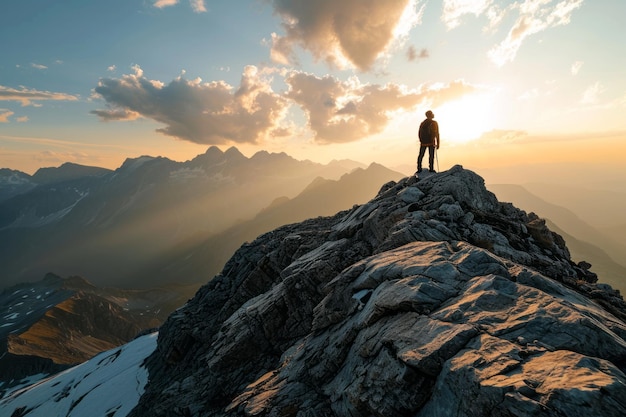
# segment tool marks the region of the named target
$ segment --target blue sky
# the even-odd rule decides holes
[[[116,168],[128,157],[157,154],[177,160],[189,159],[215,144],[223,149],[235,145],[247,155],[263,149],[321,162],[346,158],[395,166],[414,165],[417,127],[427,109],[433,108],[442,131],[442,152],[449,151],[449,160],[479,166],[493,161],[495,151],[501,165],[540,155],[543,161],[585,160],[591,137],[613,150],[600,158],[617,163],[624,161],[626,93],[626,34],[617,16],[626,16],[626,3],[622,0],[472,0],[344,0],[253,0],[245,1],[131,0],[89,1],[5,0],[0,7],[0,166],[33,173],[37,168],[71,162]],[[569,160],[559,151],[566,142]]]

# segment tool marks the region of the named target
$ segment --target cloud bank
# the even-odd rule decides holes
[[[420,0],[290,0],[273,0],[272,4],[276,13],[282,18],[282,24],[285,31],[284,35],[273,34],[271,55],[274,61],[285,64],[296,62],[294,48],[298,46],[312,53],[316,59],[325,61],[334,66],[341,68],[353,66],[361,70],[369,70],[376,59],[388,49],[394,40],[404,36],[417,20],[416,6]]]
[[[262,70],[248,65],[242,75],[240,85],[236,88],[223,81],[205,82],[178,77],[168,84],[146,78],[140,67],[136,66],[134,73],[117,78],[102,78],[95,90],[95,95],[106,102],[107,108],[90,112],[104,121],[129,120],[148,118],[166,126],[157,130],[163,134],[199,144],[212,144],[243,143],[258,144],[274,138],[293,135],[292,125],[286,118],[290,106],[297,106],[303,111],[315,143],[342,143],[355,141],[382,132],[397,112],[409,112],[419,105],[437,106],[473,92],[478,88],[462,81],[424,86],[414,91],[397,84],[362,84],[355,76],[344,82],[330,76],[321,77],[295,70],[285,72],[281,75],[271,69]],[[273,91],[272,86],[274,76],[283,76],[287,89],[281,93]]]

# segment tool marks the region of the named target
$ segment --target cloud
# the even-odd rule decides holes
[[[28,116],[19,116],[21,117],[17,117],[16,120],[17,122],[21,122],[20,123],[29,121],[29,120]]]
[[[344,83],[330,76],[320,77],[302,72],[292,71],[285,80],[289,87],[285,96],[300,105],[307,115],[309,127],[315,133],[315,141],[319,143],[343,143],[355,141],[382,132],[390,121],[394,113],[402,111],[411,111],[419,104],[428,104],[434,107],[474,91],[476,88],[461,81],[445,85],[430,86],[416,91],[408,91],[401,86],[395,84],[379,85],[362,84],[354,77]]]
[[[526,131],[514,130],[505,130],[495,129],[485,133],[479,138],[475,141],[472,142],[472,145],[476,145],[480,146],[487,145],[496,145],[517,143],[528,142],[529,136]]]
[[[105,100],[107,108],[90,111],[104,121],[118,121],[148,118],[166,126],[156,131],[166,135],[201,144],[251,143],[256,144],[269,141],[276,137],[293,135],[297,128],[286,116],[291,106],[298,105],[307,117],[308,128],[312,131],[316,143],[342,143],[354,141],[382,132],[396,113],[413,111],[417,104],[435,107],[474,92],[479,88],[461,81],[423,86],[416,90],[409,90],[403,86],[394,84],[378,85],[361,83],[356,76],[343,82],[331,76],[320,77],[296,70],[278,72],[274,69],[261,70],[253,66],[246,67],[237,89],[222,81],[205,82],[185,79],[181,75],[168,84],[145,77],[142,69],[135,65],[133,74],[124,75],[120,78],[102,78],[94,91],[94,95]],[[271,86],[274,76],[283,76],[288,89],[282,93],[274,92]]]
[[[190,5],[194,12],[198,13],[207,12],[207,9],[205,4],[205,0],[190,0]],[[163,8],[177,5],[179,2],[179,0],[154,0],[154,7],[162,9]]]
[[[411,62],[415,61],[418,59],[425,59],[429,57],[430,55],[428,50],[424,48],[422,49],[418,52],[415,47],[411,45],[412,46],[409,46],[406,53],[407,59]]]
[[[39,64],[33,63],[31,63],[31,67],[37,69],[43,70],[48,68],[47,66]]]
[[[517,8],[519,12],[519,16],[504,40],[489,51],[488,56],[497,66],[502,66],[508,62],[512,62],[525,39],[532,35],[553,27],[569,24],[572,13],[583,4],[583,0],[563,0],[557,3],[551,0],[526,0],[518,4],[517,2],[511,8]]]
[[[596,82],[585,90],[580,101],[581,104],[589,105],[598,104],[600,97],[600,95],[606,91],[604,87],[600,82]]]
[[[99,110],[94,110],[89,112],[98,116],[101,120],[106,121],[118,121],[125,120],[125,121],[136,120],[142,116],[137,112],[131,111],[127,109],[121,108],[115,108],[111,109]]]
[[[112,65],[108,67],[107,70],[107,71],[111,72],[115,72],[117,68],[116,65]]]
[[[31,105],[38,106],[38,104],[32,102],[45,101],[74,101],[78,100],[78,96],[63,93],[44,91],[40,91],[23,87],[20,90],[0,85],[0,101],[19,101],[23,107]]]
[[[496,28],[504,23],[504,15],[517,13],[514,23],[508,31],[506,38],[493,47],[488,53],[488,57],[498,66],[502,66],[514,60],[519,49],[527,38],[532,35],[553,27],[570,24],[571,14],[582,5],[584,0],[522,0],[514,2],[504,9],[493,0],[444,0],[442,19],[448,28],[452,29],[461,25],[464,15],[485,16],[489,22],[485,28],[485,32],[495,32]]]
[[[15,113],[7,109],[0,109],[0,123],[8,123],[9,121],[9,117],[13,115]]]
[[[86,161],[91,161],[93,158],[89,155],[83,152],[71,151],[60,151],[47,150],[37,153],[33,154],[33,158],[39,162],[48,164],[55,165],[62,163],[69,162],[80,163]]]
[[[449,29],[455,28],[461,24],[461,18],[467,14],[472,14],[476,16],[479,16],[486,12],[492,6],[493,0],[444,0],[442,19],[443,21]]]
[[[207,12],[207,9],[204,0],[190,0],[190,3],[193,10],[197,13]]]
[[[581,69],[584,63],[583,61],[577,61],[573,63],[571,69],[571,74],[573,75],[577,75]]]
[[[179,77],[167,84],[146,78],[140,67],[134,66],[134,74],[124,75],[120,78],[102,78],[94,92],[106,101],[108,109],[91,111],[105,121],[116,120],[129,120],[142,117],[154,120],[166,126],[156,131],[166,135],[201,144],[250,143],[257,143],[279,132],[284,133],[281,123],[287,110],[288,104],[286,99],[271,90],[271,74],[251,66],[246,67],[242,76],[240,86],[236,89],[223,81],[203,82],[199,79],[189,80]]]
[[[173,6],[177,4],[178,4],[179,0],[157,0],[155,1],[154,2],[154,7],[159,8],[163,8]]]
[[[417,5],[421,0],[320,0],[313,1],[295,0],[272,0],[275,11],[282,18],[285,35],[272,34],[272,43],[271,58],[277,62],[285,64],[298,62],[293,49],[297,46],[311,52],[316,59],[325,61],[331,65],[342,68],[353,66],[361,70],[368,70],[379,57],[392,45],[393,41],[403,37],[418,20]]]

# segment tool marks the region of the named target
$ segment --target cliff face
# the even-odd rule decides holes
[[[226,265],[222,273],[201,288],[192,300],[172,314],[161,328],[157,348],[147,362],[150,375],[149,385],[131,416],[393,416],[626,416],[626,306],[620,294],[597,282],[587,263],[574,264],[562,238],[548,230],[542,220],[496,200],[478,175],[457,166],[448,171],[421,179],[409,178],[386,184],[372,201],[331,217],[318,218],[279,228],[241,247]]]

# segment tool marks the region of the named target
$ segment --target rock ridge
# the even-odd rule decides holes
[[[478,175],[457,165],[450,170],[418,180],[414,176],[385,184],[370,202],[336,214],[278,228],[241,247],[217,276],[202,287],[190,301],[171,315],[160,330],[158,348],[147,361],[151,381],[131,416],[421,416],[626,416],[626,305],[619,292],[598,281],[589,264],[572,262],[564,240],[547,228],[543,219],[497,200]]]

